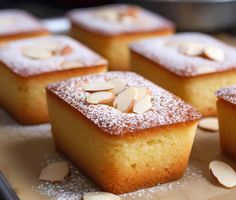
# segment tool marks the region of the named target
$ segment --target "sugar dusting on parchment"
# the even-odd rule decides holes
[[[96,186],[84,175],[70,162],[69,163],[70,169],[70,173],[69,177],[64,180],[63,182],[59,183],[42,182],[36,187],[32,189],[38,191],[42,195],[54,200],[81,200],[84,193],[89,192],[99,191],[100,189]],[[140,190],[133,192],[120,195],[121,199],[144,199],[142,198],[153,200],[155,195],[158,191],[158,193],[171,191],[177,188],[183,187],[187,185],[193,178],[199,181],[202,176],[202,172],[198,169],[192,166],[189,166],[186,171],[184,176],[180,180],[164,184],[159,185],[149,188]],[[58,154],[45,154],[45,160],[42,164],[42,168],[49,163],[61,160],[65,160],[64,157]]]

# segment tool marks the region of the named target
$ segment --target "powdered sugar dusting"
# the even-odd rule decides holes
[[[47,37],[28,39],[20,40],[9,43],[7,45],[0,49],[0,61],[3,63],[14,72],[22,76],[29,76],[34,75],[61,70],[63,70],[63,63],[66,62],[80,61],[83,65],[79,67],[88,67],[102,65],[107,64],[106,60],[82,44],[66,36],[47,36]],[[58,48],[62,48],[65,46],[70,46],[73,50],[72,52],[66,55],[55,55],[47,59],[43,60],[38,60],[27,57],[22,54],[22,49],[29,46],[33,46],[41,45],[47,42],[52,42],[58,45]]]
[[[61,200],[81,200],[84,193],[89,192],[100,191],[100,189],[95,185],[75,167],[72,163],[68,161],[70,168],[70,173],[69,177],[65,179],[62,183],[41,182],[37,187],[33,187],[33,190],[37,191],[42,195],[46,196],[50,199]],[[137,191],[120,195],[121,199],[143,199],[141,198],[150,199],[155,198],[156,194],[164,193],[184,187],[195,180],[195,181],[199,181],[203,176],[203,172],[195,167],[190,165],[187,169],[183,177],[179,180],[163,184],[159,184],[153,187],[139,190]],[[45,157],[45,161],[42,165],[42,168],[49,163],[61,160],[65,160],[65,158],[58,154],[46,154]]]
[[[70,175],[64,181],[60,183],[56,183],[46,182],[42,181],[41,184],[36,187],[32,187],[34,188],[32,189],[37,191],[42,195],[49,197],[49,199],[64,200],[80,200],[85,192],[98,191],[99,191],[99,188],[93,184],[90,180],[79,171],[77,167],[75,167],[72,163],[68,161],[70,169]],[[47,154],[49,155],[45,155],[45,161],[42,165],[42,168],[48,164],[52,162],[64,160],[66,159],[62,156],[58,154]]]
[[[96,16],[96,12],[104,10],[114,11],[114,12],[126,10],[130,7],[129,5],[119,4],[114,5],[109,5],[92,8],[80,9],[76,9],[69,12],[68,15],[69,19],[76,25],[82,26],[84,28],[90,31],[101,33],[107,35],[116,35],[128,33],[143,32],[158,30],[169,29],[173,29],[173,24],[169,21],[162,17],[158,15],[148,11],[140,8],[140,11],[137,17],[137,20],[133,23],[125,23],[110,21],[105,20]]]
[[[48,89],[70,105],[76,109],[97,126],[105,132],[114,135],[119,135],[138,132],[142,130],[166,125],[170,125],[185,122],[196,120],[200,118],[200,114],[192,107],[167,91],[157,86],[151,82],[134,73],[128,72],[107,72],[109,73],[98,75],[92,75],[76,78],[61,82],[52,84],[49,85]],[[114,78],[118,78],[122,79],[127,83],[127,87],[144,87],[150,89],[152,92],[152,106],[150,110],[142,114],[128,113],[123,113],[116,109],[110,106],[101,104],[97,105],[91,105],[86,102],[86,98],[89,93],[82,90],[81,86],[85,83],[108,80]]]
[[[0,15],[0,25],[1,27],[0,32],[0,36],[16,34],[23,33],[35,32],[38,31],[45,30],[45,29],[41,23],[30,14],[22,10],[12,9],[8,9],[6,10],[1,10]]]
[[[216,96],[223,99],[224,100],[233,104],[236,104],[236,85],[232,85],[234,86],[230,86],[223,88],[219,89],[216,93]]]
[[[121,195],[121,197],[124,197],[128,199],[144,199],[142,198],[149,199],[155,199],[157,193],[163,193],[179,189],[182,187],[184,187],[190,183],[193,183],[193,181],[200,181],[200,180],[203,176],[203,172],[195,167],[193,166],[188,166],[188,167],[185,172],[184,176],[180,179],[179,180],[163,184],[159,184],[153,187],[139,190],[134,192],[128,193]]]
[[[178,75],[183,76],[193,76],[210,73],[226,71],[227,70],[236,69],[236,49],[221,42],[208,35],[200,33],[180,33],[173,36],[169,36],[149,39],[136,42],[131,45],[131,50],[143,56],[160,65],[170,71]],[[215,61],[211,60],[198,56],[191,56],[185,55],[178,50],[178,45],[174,44],[180,44],[186,42],[194,42],[203,44],[205,46],[210,46],[215,47],[221,49],[224,53],[224,60],[220,62]]]

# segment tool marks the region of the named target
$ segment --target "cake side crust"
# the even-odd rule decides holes
[[[16,40],[30,38],[37,37],[48,36],[50,33],[46,30],[42,30],[40,31],[25,32],[23,33],[11,34],[4,36],[0,36],[0,41],[1,43],[8,42],[13,41],[11,40]]]

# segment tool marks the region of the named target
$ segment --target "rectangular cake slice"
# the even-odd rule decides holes
[[[185,33],[179,33],[173,36],[162,37],[149,39],[136,42],[131,45],[131,69],[173,93],[194,106],[205,116],[209,116],[216,115],[216,100],[215,91],[220,88],[229,85],[236,84],[236,49],[208,35],[200,33]]]
[[[107,61],[97,54],[80,43],[66,36],[47,36],[38,38],[20,40],[8,43],[0,49],[0,104],[19,122],[23,124],[35,124],[48,122],[48,115],[46,103],[45,87],[48,83],[65,79],[70,77],[84,75],[94,73],[101,73],[106,71],[107,67]]]
[[[137,6],[122,4],[117,4],[113,5],[108,5],[91,8],[83,8],[71,10],[67,15],[72,25],[71,27],[70,34],[75,38],[87,45],[106,58],[107,58],[110,64],[109,66],[111,70],[129,70],[129,54],[128,45],[135,40],[152,37],[171,34],[175,31],[174,24],[160,15],[156,14]]]
[[[49,34],[49,32],[43,25],[40,21],[40,20],[35,17],[29,13],[23,10],[17,9],[5,9],[0,11],[0,27],[1,25],[0,34],[0,42],[7,42],[13,40],[42,36],[45,36]]]
[[[153,186],[157,184],[175,180],[180,178],[186,169],[193,142],[197,124],[200,118],[200,114],[191,106],[172,94],[134,73],[128,72],[109,72],[101,75],[90,75],[72,79],[52,84],[47,87],[47,96],[50,119],[52,126],[52,132],[56,147],[61,152],[67,156],[88,176],[104,190],[114,193],[119,194],[136,190],[142,188]]]

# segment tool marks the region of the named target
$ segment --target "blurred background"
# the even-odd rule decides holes
[[[232,34],[236,34],[236,0],[125,0],[58,0],[0,0],[0,9],[9,8],[19,8],[24,9],[30,12],[39,17],[44,18],[52,18],[59,17],[63,16],[66,11],[74,8],[96,6],[105,4],[116,3],[125,3],[138,4],[161,14],[173,21],[177,24],[178,30],[183,31],[200,31],[212,33],[219,32],[223,31]]]

